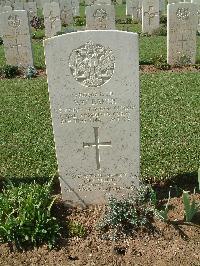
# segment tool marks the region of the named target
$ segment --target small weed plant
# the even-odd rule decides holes
[[[74,26],[85,26],[86,24],[86,18],[84,17],[80,17],[76,16],[75,18],[74,16]]]
[[[159,69],[164,70],[169,70],[171,67],[167,62],[165,58],[164,59],[163,55],[161,55],[156,57],[155,57],[153,61],[154,61],[154,66]]]
[[[86,230],[84,226],[80,223],[75,221],[69,221],[67,222],[67,226],[68,236],[71,237],[79,237],[81,238],[85,236],[86,234]]]
[[[1,242],[7,242],[18,248],[23,248],[26,246],[37,246],[40,244],[47,243],[50,249],[55,245],[57,237],[59,236],[59,232],[60,228],[56,219],[51,215],[51,209],[55,199],[51,195],[51,183],[43,185],[35,184],[28,185],[30,184],[22,184],[18,187],[14,187],[12,184],[8,185],[6,189],[0,195],[0,238]]]
[[[159,28],[153,31],[152,35],[161,36],[167,36],[167,27],[165,25],[161,25]]]
[[[19,69],[18,66],[8,65],[6,65],[2,67],[1,72],[1,74],[6,78],[10,78],[8,79],[16,77],[19,73]]]
[[[28,66],[27,71],[26,69],[25,77],[29,79],[36,77],[37,73],[37,70],[32,66]]]
[[[3,40],[0,36],[0,45],[3,45]]]
[[[114,240],[117,235],[121,233],[128,234],[135,230],[136,230],[140,227],[148,227],[152,223],[154,214],[154,210],[156,201],[156,197],[155,193],[150,186],[141,186],[138,191],[137,196],[120,199],[120,200],[113,197],[109,198],[107,209],[103,218],[99,224],[99,228],[105,230],[114,229],[115,233]]]
[[[187,55],[184,54],[180,55],[180,56],[175,65],[177,67],[181,67],[191,65],[191,58]]]
[[[185,218],[186,222],[191,222],[193,218],[198,211],[200,211],[200,203],[196,203],[194,199],[193,198],[191,202],[190,199],[190,197],[188,192],[187,191],[183,191],[183,200],[184,208]]]

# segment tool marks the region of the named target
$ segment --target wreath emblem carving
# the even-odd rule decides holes
[[[188,20],[189,18],[190,12],[188,8],[178,8],[176,14],[177,18],[180,20]]]
[[[74,50],[73,50],[69,58],[69,65],[71,73],[75,80],[79,82],[82,85],[86,87],[98,87],[104,84],[110,80],[114,72],[115,64],[115,59],[112,50],[103,46],[99,44],[96,44],[90,41]]]

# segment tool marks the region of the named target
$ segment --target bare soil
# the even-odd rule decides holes
[[[103,233],[97,229],[97,224],[104,212],[106,206],[91,206],[84,210],[76,208],[69,209],[62,203],[60,194],[57,194],[58,198],[53,212],[61,219],[64,225],[69,219],[80,223],[86,228],[87,232],[86,236],[82,238],[76,237],[67,237],[67,232],[63,230],[61,238],[56,249],[50,250],[45,245],[38,248],[28,249],[22,252],[13,249],[7,244],[0,244],[0,265],[25,265],[29,266],[42,265],[80,265],[78,266],[87,265],[87,266],[96,265],[117,266],[134,265],[177,266],[175,265],[186,266],[192,265],[200,266],[200,213],[198,213],[192,223],[187,223],[183,221],[184,215],[182,197],[175,197],[171,198],[169,215],[170,221],[167,223],[159,220],[155,220],[152,225],[152,231],[142,228],[125,238],[121,238],[116,241],[106,240]],[[196,201],[200,201],[200,194],[196,194],[192,196]],[[160,204],[165,204],[167,199],[162,197],[163,191],[161,197]],[[160,185],[157,190],[162,190]]]

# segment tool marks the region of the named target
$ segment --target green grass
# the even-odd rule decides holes
[[[143,74],[141,77],[141,156],[142,175],[146,178],[168,178],[179,174],[197,172],[199,161],[199,139],[200,135],[199,133],[200,111],[198,102],[199,102],[200,93],[199,89],[200,85],[199,73],[164,73],[160,74]]]
[[[143,177],[157,180],[169,178],[178,174],[196,172],[199,165],[199,123],[200,112],[198,104],[200,93],[199,89],[200,85],[199,73],[158,73],[156,74],[141,74],[141,81],[141,172]],[[46,81],[44,77],[30,80],[15,79],[11,80],[0,80],[1,105],[1,127],[0,131],[1,149],[1,158],[0,175],[2,178],[9,177],[21,178],[25,180],[47,178],[53,176],[57,173],[57,167],[54,147]]]
[[[0,150],[1,156],[0,177],[6,177],[29,178],[33,177],[37,178],[47,178],[56,174],[57,169],[54,149],[53,138],[50,115],[47,90],[47,84],[45,79],[38,78],[31,80],[14,79],[12,80],[0,80],[0,87],[1,95],[0,104],[1,108],[0,123],[0,144],[1,148]]]

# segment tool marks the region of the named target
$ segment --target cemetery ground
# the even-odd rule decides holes
[[[26,79],[21,76],[12,79],[0,78],[1,105],[1,156],[0,179],[1,191],[5,186],[5,180],[10,179],[13,184],[17,186],[21,183],[34,187],[34,183],[43,185],[54,177],[53,196],[57,196],[50,213],[56,217],[61,227],[60,235],[54,249],[50,250],[46,244],[33,248],[27,244],[25,250],[18,249],[10,242],[0,244],[0,265],[7,265],[200,265],[200,213],[196,214],[191,222],[186,222],[184,218],[183,190],[190,191],[190,197],[199,203],[200,195],[198,190],[197,173],[199,165],[199,110],[200,82],[199,75],[200,51],[200,36],[197,41],[197,66],[164,70],[167,67],[165,63],[166,53],[166,36],[156,36],[140,36],[139,42],[140,48],[140,108],[141,130],[141,177],[143,181],[151,185],[156,192],[157,198],[156,208],[166,210],[166,206],[168,206],[168,219],[164,220],[153,217],[149,226],[138,227],[124,238],[122,234],[113,241],[114,231],[99,230],[98,226],[105,210],[105,206],[90,207],[83,210],[64,206],[61,199],[58,177],[48,96],[42,39],[33,39],[33,49],[35,64],[39,74],[36,78]],[[140,32],[141,26],[137,24],[117,24],[118,29]],[[3,49],[1,44],[0,49],[0,68],[5,64]],[[123,19],[124,10],[117,9],[117,16]],[[37,30],[36,35],[43,36],[43,30]],[[169,205],[167,204],[170,190]],[[1,204],[0,211],[4,210]]]

